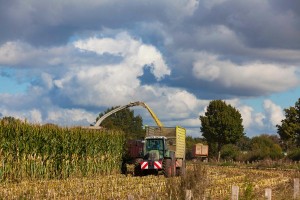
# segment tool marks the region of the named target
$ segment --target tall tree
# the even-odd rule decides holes
[[[278,125],[276,126],[278,131],[277,131],[280,137],[285,143],[288,146],[285,148],[289,148],[291,146],[295,145],[299,146],[300,144],[300,98],[299,98],[294,107],[289,107],[291,108],[284,109],[285,115],[285,120],[284,118],[281,122],[281,125]]]
[[[113,114],[108,117],[102,122],[101,126],[108,129],[116,129],[124,131],[126,138],[131,139],[140,139],[144,137],[145,135],[145,131],[143,128],[143,120],[141,116],[140,115],[134,116],[134,111],[129,109],[130,108],[126,108]],[[118,107],[113,107],[109,109],[107,109],[104,113],[100,113],[96,120],[96,121],[105,114],[117,108]]]
[[[209,104],[206,111],[204,116],[200,116],[201,125],[200,129],[204,138],[206,139],[211,150],[215,147],[219,154],[218,159],[220,155],[220,151],[223,145],[228,144],[235,144],[240,138],[244,136],[244,128],[242,124],[242,119],[241,115],[238,110],[230,105],[226,105],[225,101],[219,100],[212,100]]]

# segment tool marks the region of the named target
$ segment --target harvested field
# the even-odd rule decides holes
[[[269,170],[263,170],[214,166],[189,166],[186,180],[176,177],[167,179],[161,175],[157,176],[131,177],[133,176],[117,175],[88,177],[82,178],[73,178],[62,180],[53,180],[43,181],[39,180],[33,181],[23,181],[19,183],[2,183],[0,186],[0,197],[6,199],[131,199],[183,199],[186,189],[192,190],[193,196],[197,199],[205,197],[208,199],[231,199],[231,186],[236,185],[240,187],[240,199],[264,199],[264,192],[266,188],[272,188],[272,199],[293,199],[293,178],[299,177],[299,173],[295,171]]]

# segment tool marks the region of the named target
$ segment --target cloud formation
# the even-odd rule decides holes
[[[283,91],[296,86],[299,84],[299,79],[298,75],[299,69],[293,66],[286,67],[283,72],[283,67],[279,65],[270,63],[252,62],[253,63],[241,64],[239,65],[227,60],[220,60],[217,56],[204,53],[199,53],[195,62],[193,66],[193,74],[197,79],[215,83],[218,82],[221,87],[225,89],[229,88],[232,90],[237,89],[241,95],[242,94],[241,90],[245,91],[245,95],[253,95],[254,92],[259,94],[266,94],[274,92],[278,92]],[[289,77],[289,79],[284,79],[281,77]]]
[[[276,105],[270,96],[299,88],[300,62],[300,25],[299,4],[290,0],[284,2],[277,0],[258,1],[218,0],[187,0],[141,1],[131,0],[124,2],[116,0],[104,1],[89,0],[85,2],[67,0],[46,2],[34,0],[24,1],[0,1],[0,19],[1,23],[0,46],[0,81],[7,77],[20,85],[26,86],[26,90],[19,93],[0,92],[0,116],[11,115],[42,123],[77,124],[91,124],[97,115],[106,108],[139,100],[147,102],[166,125],[182,124],[196,136],[199,134],[199,115],[203,114],[210,100],[215,99],[223,99],[237,107],[243,116],[243,124],[248,134],[275,133],[275,127],[283,117],[281,105]],[[246,98],[259,98],[261,109],[245,103]],[[150,116],[144,111],[137,111],[144,115],[146,123],[152,122]]]

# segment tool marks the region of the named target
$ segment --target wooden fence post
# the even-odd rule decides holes
[[[265,189],[265,196],[266,200],[271,200],[272,194],[272,190],[270,188],[266,188],[268,189]]]
[[[239,196],[239,187],[238,186],[234,186],[233,184],[232,189],[232,194],[231,199],[234,200],[238,200]]]
[[[186,190],[185,199],[186,200],[191,200],[192,198],[192,191],[190,190]]]
[[[299,178],[294,178],[294,189],[293,198],[296,199],[299,197]]]

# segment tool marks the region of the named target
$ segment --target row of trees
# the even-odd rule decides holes
[[[288,156],[292,159],[296,159],[300,158],[300,150],[297,149],[300,145],[300,97],[293,107],[284,109],[285,117],[280,125],[277,125],[279,138],[277,135],[261,135],[250,139],[245,136],[241,115],[238,110],[230,105],[226,104],[226,102],[221,100],[215,100],[211,101],[204,115],[200,117],[201,125],[200,129],[204,138],[209,146],[210,152],[210,157],[223,157],[224,159],[249,160],[256,160],[268,158],[273,159],[278,159],[283,157],[283,152],[288,153]]]
[[[249,139],[245,134],[243,125],[242,124],[243,120],[239,111],[234,107],[221,100],[214,100],[210,102],[204,115],[200,116],[201,125],[200,129],[202,133],[203,138],[197,138],[187,137],[187,158],[192,158],[192,146],[196,143],[205,143],[209,145],[209,157],[218,159],[251,160],[249,161],[268,158],[273,159],[278,159],[283,157],[283,152],[287,152],[293,160],[300,158],[300,149],[298,152],[298,148],[300,145],[300,97],[293,107],[284,109],[285,117],[280,125],[277,125],[278,135],[260,135]],[[126,108],[114,114],[106,119],[101,126],[111,129],[119,129],[125,132],[127,138],[132,139],[142,139],[145,134],[143,127],[143,121],[141,116],[135,116],[133,111],[128,108]],[[106,113],[116,108],[117,107],[113,107],[100,114],[97,119]]]

